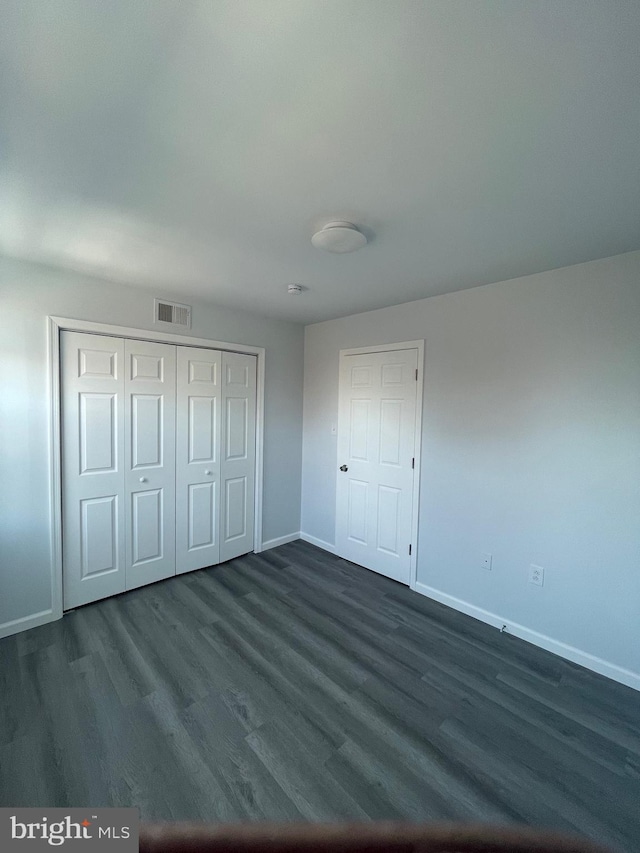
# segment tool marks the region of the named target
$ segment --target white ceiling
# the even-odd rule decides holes
[[[640,248],[640,2],[634,0],[223,0],[3,0],[0,9],[0,252],[184,296],[193,295],[267,314],[309,322],[519,276]],[[371,239],[363,251],[332,256],[312,248],[309,237],[318,226],[331,219],[352,219]],[[301,296],[287,296],[286,284],[299,282],[310,290]]]

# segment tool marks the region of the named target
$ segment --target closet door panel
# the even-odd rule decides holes
[[[207,482],[188,485],[188,550],[192,552],[196,550],[216,545],[218,513],[216,503],[216,484]]]
[[[253,550],[254,544],[253,529],[254,521],[255,459],[256,375],[256,358],[253,356],[224,352],[222,356],[222,399],[223,415],[222,419],[221,498],[221,529],[220,560],[225,561]]]
[[[176,572],[182,573],[217,564],[220,559],[219,538],[220,518],[220,452],[221,430],[221,355],[219,351],[186,347],[177,347],[177,417],[176,456]]]
[[[175,575],[175,425],[176,403],[176,347],[145,341],[125,340],[125,492],[127,504],[126,521],[126,589],[131,589]]]
[[[70,609],[125,590],[124,516],[125,512],[123,435],[124,429],[124,341],[117,338],[68,332],[62,332],[61,337],[62,484],[63,524],[63,579],[64,609]]]

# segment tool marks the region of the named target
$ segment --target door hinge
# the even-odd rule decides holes
[[[411,555],[412,551],[412,546],[410,543],[409,548],[409,555]]]
[[[418,379],[418,368],[416,368],[415,371],[415,376],[416,382]]]
[[[412,460],[412,469],[416,468],[415,467],[415,457],[413,457]]]

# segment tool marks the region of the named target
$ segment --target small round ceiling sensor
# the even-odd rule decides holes
[[[311,237],[311,241],[314,247],[334,253],[348,253],[363,247],[367,242],[365,235],[352,223],[344,221],[334,221],[328,223]]]
[[[288,294],[292,294],[294,295],[303,293],[303,287],[299,284],[289,284],[287,287]]]

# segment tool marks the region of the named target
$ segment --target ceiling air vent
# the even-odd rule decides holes
[[[178,303],[168,302],[164,300],[155,299],[154,304],[154,321],[188,328],[191,328],[191,306]]]

